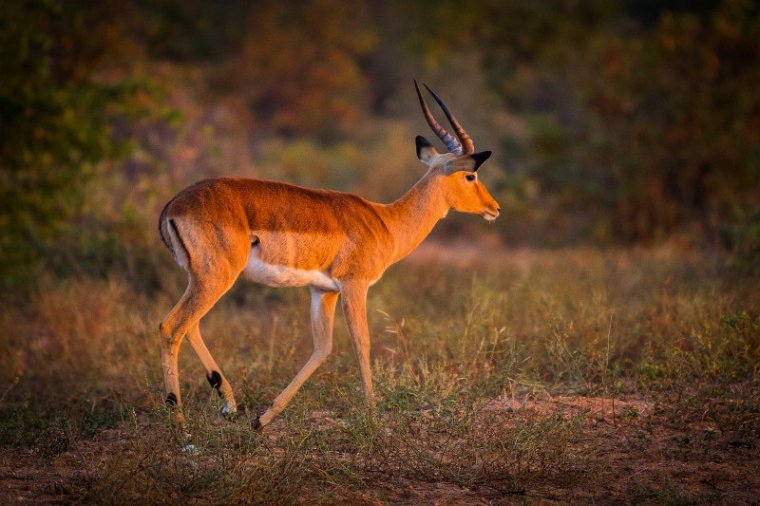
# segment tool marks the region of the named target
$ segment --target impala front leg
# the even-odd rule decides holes
[[[254,420],[253,425],[256,430],[271,422],[274,417],[281,413],[301,386],[326,359],[331,352],[332,348],[334,311],[339,294],[338,292],[326,292],[312,287],[311,292],[311,320],[313,339],[313,352],[310,358],[287,387],[275,398],[271,407],[262,415]]]
[[[344,283],[341,290],[342,306],[349,330],[353,346],[358,362],[365,399],[368,406],[374,407],[375,403],[370,361],[370,340],[366,312],[366,303],[368,283]]]

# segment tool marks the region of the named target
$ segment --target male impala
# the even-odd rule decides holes
[[[282,182],[242,178],[218,178],[201,181],[181,191],[164,207],[159,220],[160,235],[180,266],[188,273],[189,283],[183,296],[160,325],[166,402],[181,408],[178,374],[178,350],[185,334],[202,362],[209,382],[225,400],[223,413],[232,414],[237,410],[231,385],[207,349],[199,329],[199,321],[243,273],[255,281],[274,287],[310,286],[311,296],[311,321],[314,347],[311,357],[265,413],[254,421],[254,429],[265,426],[286,407],[293,395],[331,353],[334,311],[339,295],[358,361],[364,394],[368,405],[375,404],[370,365],[370,342],[366,314],[367,289],[381,278],[386,268],[413,251],[450,209],[480,215],[491,222],[499,215],[500,207],[477,177],[478,168],[491,154],[490,150],[476,153],[471,139],[435,93],[426,87],[448,118],[457,137],[452,136],[436,122],[415,82],[418,98],[428,123],[450,152],[441,154],[422,136],[416,138],[417,157],[429,167],[426,173],[403,197],[390,204],[375,204],[355,195],[333,191],[309,189]],[[180,408],[176,416],[183,421]]]

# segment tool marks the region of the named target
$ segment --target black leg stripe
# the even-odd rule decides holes
[[[175,394],[173,393],[169,393],[166,399],[166,404],[170,406],[176,406],[177,404],[177,398]]]
[[[212,371],[211,375],[207,375],[207,379],[212,388],[216,388],[217,390],[221,387],[222,381],[222,379],[220,373],[216,371]]]

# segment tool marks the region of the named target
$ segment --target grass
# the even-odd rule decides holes
[[[369,304],[378,410],[363,408],[358,373],[341,315],[336,319],[335,352],[302,389],[280,419],[260,434],[249,430],[249,417],[264,410],[311,353],[306,290],[275,290],[240,282],[203,321],[202,329],[212,353],[223,368],[247,412],[233,424],[219,418],[220,402],[208,387],[202,367],[189,346],[183,346],[180,375],[195,452],[182,452],[184,443],[163,403],[157,324],[183,290],[184,279],[176,267],[161,267],[160,289],[149,292],[118,273],[106,279],[79,277],[40,279],[27,300],[6,296],[0,321],[0,446],[28,464],[40,485],[29,492],[30,499],[52,494],[56,500],[119,504],[131,502],[221,504],[235,503],[436,502],[445,497],[466,501],[599,500],[614,498],[640,503],[743,502],[757,494],[758,447],[760,410],[760,284],[751,277],[735,275],[721,254],[668,249],[595,251],[591,250],[497,252],[471,266],[464,255],[454,263],[428,262],[423,255],[393,268],[370,293]],[[723,483],[687,479],[657,462],[699,466],[732,465],[733,478]]]

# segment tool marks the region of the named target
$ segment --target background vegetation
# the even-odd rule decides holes
[[[760,330],[760,93],[760,6],[749,0],[732,0],[390,1],[12,0],[0,9],[0,443],[0,481],[18,472],[36,483],[13,497],[106,503],[147,502],[254,503],[346,500],[435,501],[441,492],[465,500],[629,500],[641,502],[749,502],[757,497]],[[397,266],[372,292],[373,357],[381,407],[371,414],[360,406],[355,368],[341,320],[336,325],[336,356],[323,366],[268,435],[252,433],[246,423],[221,423],[198,362],[187,353],[180,362],[197,454],[182,453],[162,402],[156,325],[183,290],[183,277],[156,234],[157,213],[174,193],[200,178],[221,175],[264,177],[355,192],[379,202],[396,199],[423,173],[411,140],[428,133],[411,86],[415,77],[441,92],[480,147],[496,152],[481,173],[505,212],[493,226],[467,216],[450,216],[439,225],[432,240],[450,245]],[[251,413],[262,410],[292,376],[309,351],[307,303],[300,291],[275,291],[242,283],[203,321],[210,347]]]
[[[479,144],[497,153],[485,176],[509,212],[493,231],[513,246],[658,242],[675,236],[697,245],[728,246],[757,261],[760,168],[760,99],[754,87],[760,78],[760,10],[754,2],[739,0],[690,2],[606,1],[529,2],[356,2],[351,5],[325,0],[298,3],[222,1],[104,2],[12,1],[1,15],[3,80],[0,85],[2,176],[0,266],[6,280],[38,265],[42,257],[64,269],[72,254],[85,255],[89,269],[106,270],[129,260],[130,243],[153,248],[154,238],[145,235],[163,201],[182,186],[206,175],[225,174],[277,177],[301,183],[357,191],[376,199],[395,199],[420,173],[410,141],[415,133],[427,133],[411,92],[412,77],[428,81],[450,101]],[[460,233],[464,221],[447,222],[443,232]]]

